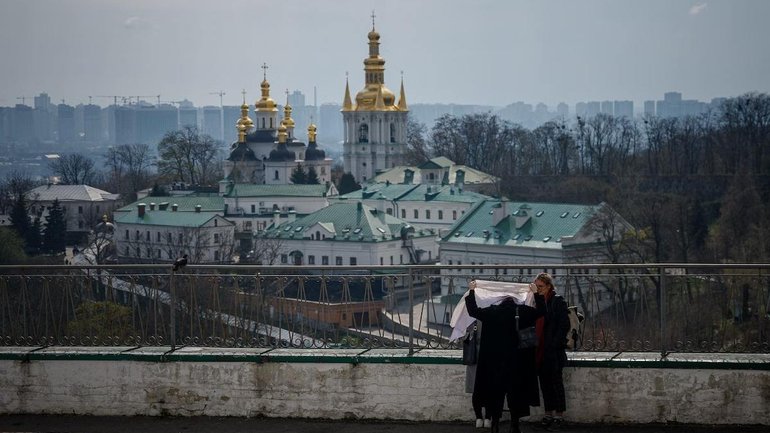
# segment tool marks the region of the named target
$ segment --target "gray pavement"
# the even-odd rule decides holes
[[[120,417],[29,415],[0,415],[0,433],[45,433],[49,432],[64,433],[195,433],[277,433],[281,432],[304,433],[379,433],[383,432],[406,433],[453,433],[468,432],[486,433],[490,429],[477,429],[470,423],[418,423],[358,421],[284,419],[270,418],[202,417]],[[716,426],[668,425],[581,425],[567,425],[562,431],[576,433],[737,433],[770,432],[770,426]],[[522,423],[522,432],[543,432],[530,424]],[[501,432],[508,432],[508,422],[501,425]]]

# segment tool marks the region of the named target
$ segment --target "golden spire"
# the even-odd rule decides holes
[[[241,106],[241,116],[236,123],[236,128],[238,132],[238,141],[241,143],[245,142],[245,136],[253,126],[253,122],[248,115],[249,107],[246,101],[245,97],[246,93],[245,88],[242,92],[243,96],[243,102]]]
[[[377,111],[383,111],[385,108],[384,100],[383,99],[383,93],[382,86],[379,86],[375,102],[374,109]]]
[[[368,33],[369,47],[369,56],[364,59],[365,83],[364,89],[358,92],[355,98],[356,102],[355,111],[397,111],[398,107],[395,104],[395,95],[388,89],[384,85],[385,60],[379,55],[379,42],[380,36],[375,27],[374,22],[374,12],[372,18],[373,25],[372,30]],[[382,92],[382,105],[377,107],[377,99],[379,92]]]
[[[350,93],[349,86],[348,78],[348,74],[346,71],[346,82],[345,93],[342,111],[352,111],[353,109]]]
[[[277,105],[275,101],[270,97],[270,85],[266,78],[266,70],[270,67],[264,62],[262,67],[263,71],[263,80],[260,85],[261,89],[261,99],[255,103],[255,107],[257,111],[277,111]]]
[[[401,78],[400,97],[398,103],[398,109],[401,111],[408,111],[406,99],[405,94],[403,78],[403,72],[402,70]]]
[[[284,107],[284,118],[281,123],[286,126],[286,128],[290,130],[294,128],[295,124],[294,120],[291,118],[292,108],[289,103],[289,92],[286,88],[286,103]]]

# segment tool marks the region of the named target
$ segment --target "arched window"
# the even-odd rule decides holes
[[[365,123],[360,125],[359,130],[359,138],[358,142],[361,143],[368,143],[369,128],[367,124],[366,125]]]
[[[396,128],[394,123],[391,123],[390,126],[390,141],[391,143],[395,143],[396,141]]]
[[[275,170],[274,175],[274,180],[278,180],[280,179],[279,172],[278,170]]]
[[[320,241],[321,237],[320,231],[316,231],[315,235],[315,239]]]

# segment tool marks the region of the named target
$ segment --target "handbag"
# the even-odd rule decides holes
[[[527,348],[532,348],[537,347],[538,339],[535,326],[528,327],[520,330],[519,323],[519,308],[517,305],[516,310],[516,314],[515,318],[516,322],[516,330],[518,334],[519,340],[518,348],[522,349]]]
[[[477,326],[474,324],[472,332],[468,333],[463,340],[462,345],[463,350],[462,365],[476,365],[478,360],[477,341]]]

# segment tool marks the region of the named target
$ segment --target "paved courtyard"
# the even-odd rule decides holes
[[[299,419],[194,417],[190,418],[174,417],[120,417],[7,415],[0,417],[0,433],[46,433],[50,432],[63,433],[245,433],[331,433],[433,433],[488,432],[488,429],[475,429],[470,422],[466,423],[408,423],[384,422],[308,420]],[[578,433],[748,433],[770,432],[770,426],[698,426],[676,425],[573,425],[565,427],[564,431]],[[522,423],[522,432],[538,432],[543,431],[528,423]],[[506,433],[508,424],[504,423],[501,430]]]

